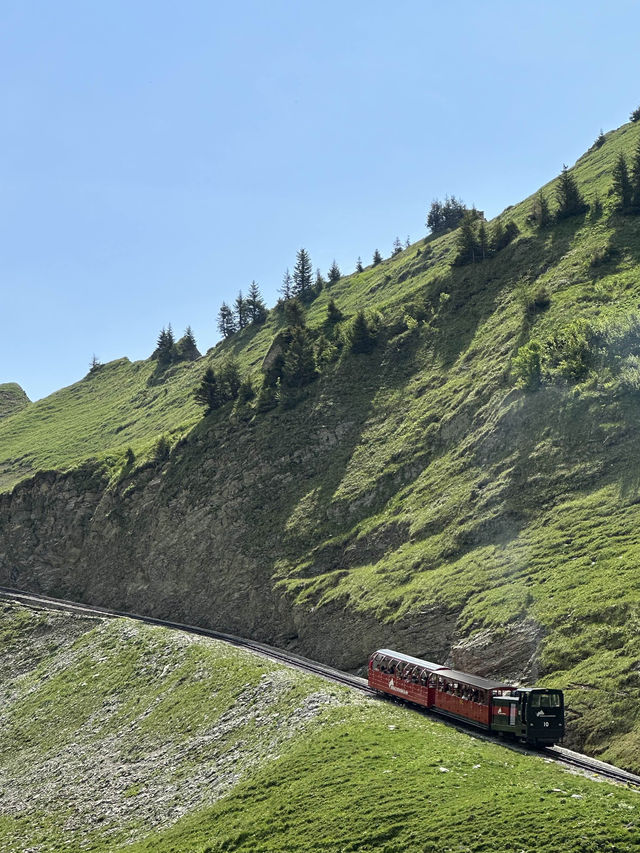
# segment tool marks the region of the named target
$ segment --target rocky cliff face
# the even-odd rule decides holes
[[[214,434],[204,432],[177,450],[166,465],[149,465],[113,486],[88,469],[66,473],[47,472],[21,484],[10,494],[0,496],[0,575],[1,583],[101,605],[197,624],[297,649],[301,653],[351,670],[362,666],[373,648],[390,643],[445,659],[454,633],[455,615],[428,608],[419,620],[413,617],[388,626],[370,614],[353,615],[337,601],[320,607],[296,605],[274,578],[274,566],[287,550],[287,533],[282,522],[293,494],[310,478],[330,465],[332,456],[351,441],[355,424],[343,423],[312,430],[307,443],[287,454],[259,453],[252,428],[227,428]]]
[[[403,492],[429,465],[425,449],[415,448],[411,461],[399,467],[391,478],[383,469],[371,485],[349,499],[337,488],[361,438],[368,410],[349,404],[349,386],[343,399],[326,403],[308,402],[298,409],[257,422],[204,424],[176,447],[167,461],[147,464],[111,483],[89,464],[70,473],[46,472],[18,485],[11,494],[0,495],[0,582],[95,604],[197,624],[295,649],[303,654],[353,671],[363,666],[374,647],[392,646],[472,670],[516,678],[536,675],[535,662],[541,631],[533,619],[503,635],[494,649],[491,631],[470,639],[459,633],[458,618],[462,609],[423,599],[413,610],[391,619],[373,607],[353,607],[353,601],[312,592],[315,580],[344,577],[352,566],[378,561],[412,540],[410,525],[400,520],[376,524],[365,534],[345,534]],[[459,445],[470,427],[471,416],[464,413],[442,425],[440,452]],[[502,526],[498,523],[476,533],[476,538],[494,535]],[[299,591],[301,582],[310,584],[311,593],[301,597]],[[296,590],[286,581],[295,576]]]

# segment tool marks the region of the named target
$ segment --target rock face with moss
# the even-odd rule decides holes
[[[307,305],[306,328],[331,335],[331,355],[322,363],[319,377],[292,402],[240,417],[227,405],[201,420],[192,397],[206,365],[219,366],[230,353],[257,379],[270,344],[287,323],[282,312],[272,311],[265,324],[233,335],[200,362],[172,365],[157,384],[151,363],[112,362],[77,384],[0,421],[0,480],[7,490],[0,498],[0,580],[17,586],[206,625],[275,642],[349,669],[361,668],[372,648],[385,644],[508,680],[540,680],[567,690],[570,743],[639,770],[640,766],[640,616],[637,535],[640,524],[640,318],[640,216],[623,216],[605,202],[613,168],[621,150],[629,156],[640,140],[640,125],[625,125],[570,170],[592,211],[543,225],[531,214],[539,193],[507,212],[518,233],[510,243],[480,262],[456,266],[457,235],[446,234],[333,284]],[[370,352],[355,353],[345,344],[360,309],[375,314],[376,342]],[[331,298],[345,317],[329,330],[325,322]],[[161,432],[166,453],[152,453]],[[554,183],[541,192],[553,200]]]

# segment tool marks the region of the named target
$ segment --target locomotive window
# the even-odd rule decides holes
[[[534,708],[555,708],[560,707],[560,695],[557,693],[542,694],[538,693],[532,693],[530,699],[530,705]]]

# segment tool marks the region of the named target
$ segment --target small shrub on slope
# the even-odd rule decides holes
[[[542,374],[541,346],[537,340],[532,340],[520,348],[512,363],[512,373],[515,379],[517,387],[532,391],[536,390],[540,387]]]

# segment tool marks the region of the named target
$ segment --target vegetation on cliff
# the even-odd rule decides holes
[[[0,483],[14,494],[3,498],[0,522],[4,544],[0,573],[37,582],[40,563],[50,591],[89,590],[87,564],[104,559],[119,572],[117,593],[142,606],[154,582],[171,591],[160,601],[224,626],[296,642],[303,651],[357,667],[365,660],[360,640],[426,638],[433,645],[406,650],[456,659],[462,644],[483,638],[487,674],[541,680],[568,690],[570,743],[640,770],[640,607],[637,531],[640,521],[640,215],[621,210],[614,175],[622,157],[631,165],[640,141],[640,123],[634,122],[604,136],[574,167],[487,225],[490,236],[513,222],[511,241],[479,262],[455,265],[461,229],[433,236],[321,289],[304,307],[303,323],[282,307],[231,335],[199,361],[171,364],[157,382],[155,361],[107,363],[74,385],[0,420]],[[21,539],[6,521],[17,507],[29,519],[44,511],[37,481],[18,483],[43,468],[75,468],[93,456],[91,490],[104,496],[106,509],[76,523],[67,553],[55,537],[67,521],[68,501],[33,539]],[[193,394],[209,367],[218,374],[231,355],[253,385],[242,406],[225,401],[204,418]],[[533,639],[526,655],[508,654],[512,639],[526,625]],[[287,347],[296,340],[290,356],[310,380],[296,385],[286,367]],[[357,347],[365,325],[371,346]],[[163,454],[156,453],[158,434],[164,434]],[[268,353],[279,367],[269,376]]]

